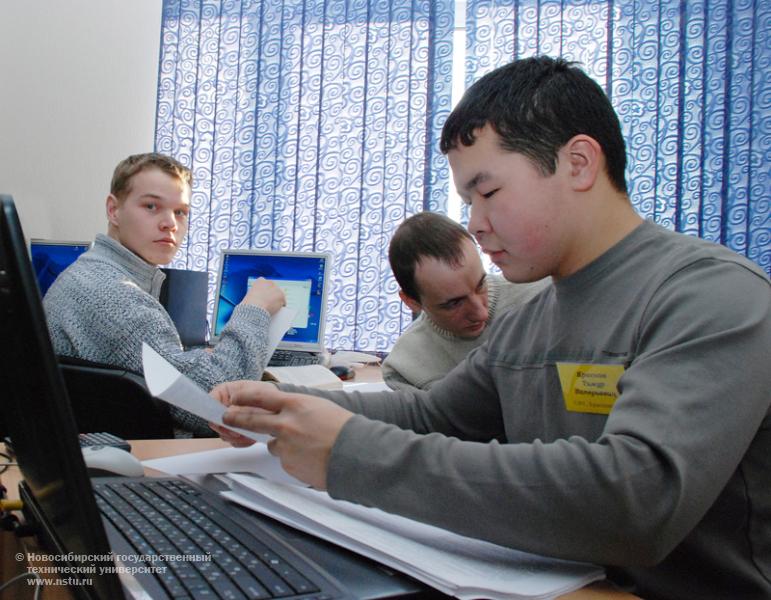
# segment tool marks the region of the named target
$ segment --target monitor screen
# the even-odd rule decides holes
[[[287,307],[297,310],[294,319],[287,333],[279,344],[279,348],[315,351],[323,351],[324,327],[328,277],[330,258],[328,254],[318,253],[225,250],[222,255],[215,299],[213,338],[217,339],[231,316],[234,308],[243,298],[253,281],[260,277],[274,281],[286,293]]]
[[[77,259],[80,255],[88,250],[91,246],[91,242],[61,241],[34,239],[30,240],[30,253],[41,296],[44,296],[50,286],[59,274]]]

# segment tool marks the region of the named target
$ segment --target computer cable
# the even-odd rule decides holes
[[[19,500],[11,500],[7,499],[7,488],[0,483],[0,529],[18,534],[19,530],[23,528],[20,523],[18,518],[11,511],[19,510],[23,507],[23,503]],[[33,600],[38,600],[40,596],[43,582],[39,574],[32,572],[22,572],[8,581],[0,584],[0,594],[7,588],[16,582],[26,578],[33,578],[39,581],[36,587]],[[5,453],[0,453],[9,458]]]
[[[0,530],[14,532],[19,526],[19,521],[17,517],[10,512],[14,510],[20,510],[22,507],[21,502],[17,502],[7,499],[7,489],[0,483]]]
[[[0,530],[14,533],[18,537],[25,537],[35,534],[35,529],[27,524],[23,524],[12,511],[19,511],[23,509],[23,502],[19,500],[7,498],[7,489],[0,483]]]
[[[0,463],[0,474],[6,472],[9,467],[14,466],[18,466],[18,463],[13,461],[13,457],[9,454],[5,452],[0,452],[0,457],[5,458],[4,462]]]
[[[38,580],[33,598],[33,600],[39,600],[42,588],[43,588],[43,581],[39,574],[34,572],[24,572],[15,576],[5,583],[0,584],[0,594],[7,588],[16,582],[24,579],[31,578]]]
[[[20,500],[16,500],[4,499],[0,501],[0,514],[10,511],[15,511],[23,509],[23,502]]]

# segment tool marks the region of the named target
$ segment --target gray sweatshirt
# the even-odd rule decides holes
[[[468,535],[530,552],[605,565],[610,577],[647,599],[771,599],[771,290],[767,276],[758,266],[723,247],[645,223],[606,253],[578,272],[553,284],[534,300],[496,320],[488,342],[471,353],[466,361],[427,391],[403,391],[374,395],[322,393],[357,413],[342,429],[330,456],[327,482],[330,495],[400,514]],[[623,372],[617,384],[618,396],[608,414],[568,410],[558,368],[585,363]]]

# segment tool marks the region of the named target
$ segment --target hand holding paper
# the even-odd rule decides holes
[[[145,379],[151,394],[175,406],[198,416],[212,423],[223,426],[222,416],[226,408],[207,394],[194,383],[176,369],[149,346],[143,342],[142,356]],[[272,315],[268,333],[268,356],[272,355],[282,338],[289,328],[297,310],[282,307]],[[235,428],[230,428],[256,441],[268,441],[269,436]]]
[[[354,414],[329,400],[308,394],[286,392],[263,382],[239,381],[225,384],[218,387],[227,395],[229,407],[223,418],[228,427],[245,429],[267,433],[274,436],[269,445],[270,452],[281,460],[282,467],[294,477],[318,489],[325,489],[329,457],[340,430]]]
[[[143,343],[142,356],[145,379],[151,394],[177,407],[192,413],[208,421],[225,427],[221,418],[227,408],[215,400],[189,379],[183,375],[148,345]],[[270,436],[236,428],[230,428],[256,441],[267,442]]]

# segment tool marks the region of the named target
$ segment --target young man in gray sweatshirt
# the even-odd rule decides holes
[[[528,282],[551,276],[553,284],[532,301],[496,320],[487,342],[428,391],[363,394],[328,393],[252,382],[225,384],[212,393],[227,405],[224,423],[273,435],[269,447],[290,474],[338,498],[371,506],[502,545],[546,555],[605,565],[610,579],[647,600],[771,599],[771,325],[771,285],[760,266],[720,245],[664,229],[637,216],[626,191],[625,148],[617,116],[602,89],[578,68],[560,59],[537,57],[519,60],[489,73],[471,86],[445,123],[442,140],[459,194],[470,207],[469,230],[509,281]],[[227,431],[222,436],[239,445],[248,441]]]

